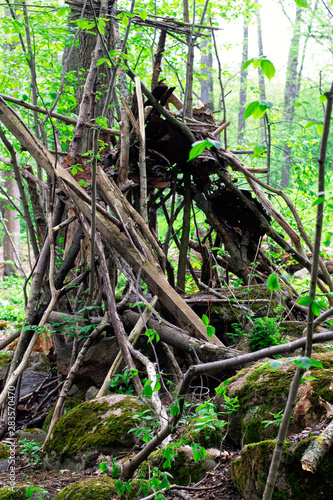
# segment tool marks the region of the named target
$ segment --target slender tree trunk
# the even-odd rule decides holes
[[[247,83],[247,71],[242,71],[241,70],[240,82],[240,96],[239,107],[238,130],[238,143],[240,144],[244,142],[244,134],[245,126],[244,117],[245,107],[247,95],[246,89]],[[242,70],[243,66],[248,59],[248,23],[246,17],[244,17],[243,34],[243,47],[242,58],[241,69]]]
[[[20,217],[18,212],[11,207],[10,208],[6,206],[4,212],[5,223],[9,234],[4,233],[4,250],[3,257],[4,263],[3,276],[9,276],[17,272],[17,255],[21,256],[20,233]],[[13,175],[12,171],[6,171],[5,176],[5,184],[7,193],[16,203],[18,206],[20,203],[20,199],[18,186]],[[15,250],[13,247],[15,244]]]
[[[209,103],[213,104],[213,77],[212,73],[213,61],[213,57],[211,47],[211,42],[207,38],[203,38],[201,42],[201,48],[200,46],[201,54],[201,58],[202,72],[205,76],[205,78],[200,80],[201,86],[201,93],[200,98],[203,103]]]
[[[300,29],[301,21],[301,8],[297,6],[294,26],[293,30],[293,34],[290,45],[287,68],[285,89],[284,98],[284,120],[288,136],[293,134],[293,123],[295,108],[295,102],[298,96],[299,88],[297,84],[298,80],[298,66],[300,43],[301,33]],[[290,178],[291,154],[291,147],[287,145],[289,137],[286,138],[283,154],[282,170],[281,187],[288,187]]]

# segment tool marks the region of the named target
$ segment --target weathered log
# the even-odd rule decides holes
[[[304,453],[301,460],[302,469],[310,472],[315,473],[320,462],[323,458],[328,452],[333,444],[333,422],[332,420],[319,436],[316,436]]]

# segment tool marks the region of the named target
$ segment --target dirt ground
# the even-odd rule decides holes
[[[229,452],[218,464],[216,468],[210,472],[198,483],[189,487],[173,489],[164,494],[167,499],[204,500],[243,500],[243,498],[233,486],[230,475],[230,465],[231,461],[237,458],[237,454],[233,452]],[[59,491],[74,482],[81,481],[85,479],[98,477],[102,474],[97,467],[80,472],[72,472],[68,470],[61,470],[45,471],[41,468],[28,466],[25,458],[17,457],[16,464],[16,473],[15,478],[16,484],[24,483],[28,485],[30,484],[44,489],[48,492],[48,496],[42,497],[48,500],[54,500]],[[9,478],[8,472],[4,471],[0,471],[0,489],[8,486]]]

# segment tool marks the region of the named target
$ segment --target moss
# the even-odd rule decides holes
[[[237,397],[240,406],[236,414],[231,415],[229,434],[237,445],[242,445],[267,439],[275,438],[277,433],[277,427],[274,423],[266,427],[262,424],[262,420],[274,420],[274,415],[284,409],[289,390],[290,384],[296,368],[294,363],[284,364],[281,368],[274,370],[268,366],[263,368],[264,364],[260,362],[249,368],[242,369],[236,376],[229,379],[229,384],[227,388],[228,397]],[[299,410],[295,413],[290,430],[298,432],[302,426],[307,426],[320,422],[325,415],[326,410],[322,404],[321,399],[333,404],[333,387],[331,383],[333,376],[333,360],[331,354],[314,354],[313,358],[321,362],[324,368],[311,368],[311,373],[317,380],[307,382],[311,388],[301,397],[305,397],[305,406],[301,399]],[[223,410],[218,400],[217,405]]]
[[[66,487],[57,494],[56,500],[80,500],[84,499],[95,500],[104,500],[107,498],[115,498],[116,493],[115,481],[108,476],[104,476],[99,478],[91,478],[81,481],[73,483]],[[134,499],[140,490],[140,485],[141,481],[135,480],[130,483],[131,489],[130,493],[122,496],[125,499]]]
[[[0,460],[4,460],[8,458],[9,456],[9,452],[7,447],[2,443],[0,443]]]
[[[32,485],[17,485],[13,487],[7,486],[9,487],[1,488],[0,493],[0,500],[25,500],[27,499],[27,495],[26,490]],[[31,498],[37,498],[35,497],[37,496],[33,497]]]
[[[5,351],[0,351],[0,368],[3,368],[9,365],[13,356],[13,351],[9,351],[3,352]]]
[[[300,461],[304,452],[312,440],[312,438],[308,438],[303,440],[292,448],[290,442],[285,444],[276,485],[273,496],[273,500],[312,500],[318,498],[330,500],[332,496],[331,492],[333,484],[332,472],[333,464],[333,450],[329,451],[320,464],[316,474],[310,474],[302,469]],[[249,445],[244,448],[241,453],[241,457],[232,463],[231,468],[232,479],[239,490],[246,498],[257,499],[261,499],[265,486],[272,455],[275,444],[275,441],[264,441]]]
[[[133,435],[128,433],[129,429],[136,426],[133,417],[133,413],[148,408],[132,397],[128,396],[110,406],[107,400],[112,396],[107,396],[104,398],[100,398],[100,402],[93,400],[82,403],[71,410],[64,416],[57,421],[53,430],[51,439],[47,443],[45,449],[46,453],[54,452],[61,461],[66,458],[73,458],[79,454],[92,450],[108,448],[121,450],[133,444]]]
[[[66,400],[64,411],[64,415],[65,415],[71,410],[83,402],[84,402],[84,393],[81,393],[77,395],[72,397],[68,397]],[[55,403],[48,414],[46,418],[42,427],[42,429],[46,432],[48,431],[51,421],[56,405],[56,403]]]

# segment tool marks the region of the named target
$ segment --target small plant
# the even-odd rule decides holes
[[[275,318],[263,317],[265,318],[254,318],[252,332],[249,336],[249,343],[252,350],[255,351],[261,350],[261,349],[280,344],[282,336],[278,325]]]
[[[159,425],[159,421],[156,415],[152,414],[151,409],[146,409],[139,413],[134,415],[133,418],[141,424],[140,427],[135,427],[131,428],[128,432],[134,432],[136,438],[140,438],[144,442],[149,442],[154,436],[154,434],[157,429]]]
[[[41,452],[42,444],[41,442],[37,442],[33,440],[30,441],[25,438],[19,442],[19,453],[27,457],[29,461],[29,465],[37,465],[41,460]]]
[[[28,499],[33,497],[37,500],[43,500],[49,498],[49,496],[48,491],[44,489],[39,487],[35,487],[32,485],[30,485],[29,488],[26,489],[26,498]],[[35,494],[35,493],[39,493],[37,498]]]
[[[114,389],[111,392],[122,394],[130,395],[134,393],[134,388],[132,384],[132,380],[133,376],[137,375],[138,371],[134,369],[127,369],[126,367],[123,374],[116,374],[109,383],[109,386]]]
[[[283,416],[283,410],[282,410],[275,414],[270,412],[270,416],[271,415],[275,418],[272,420],[264,420],[263,419],[262,424],[266,424],[264,426],[265,428],[273,424],[279,425],[282,420]]]

